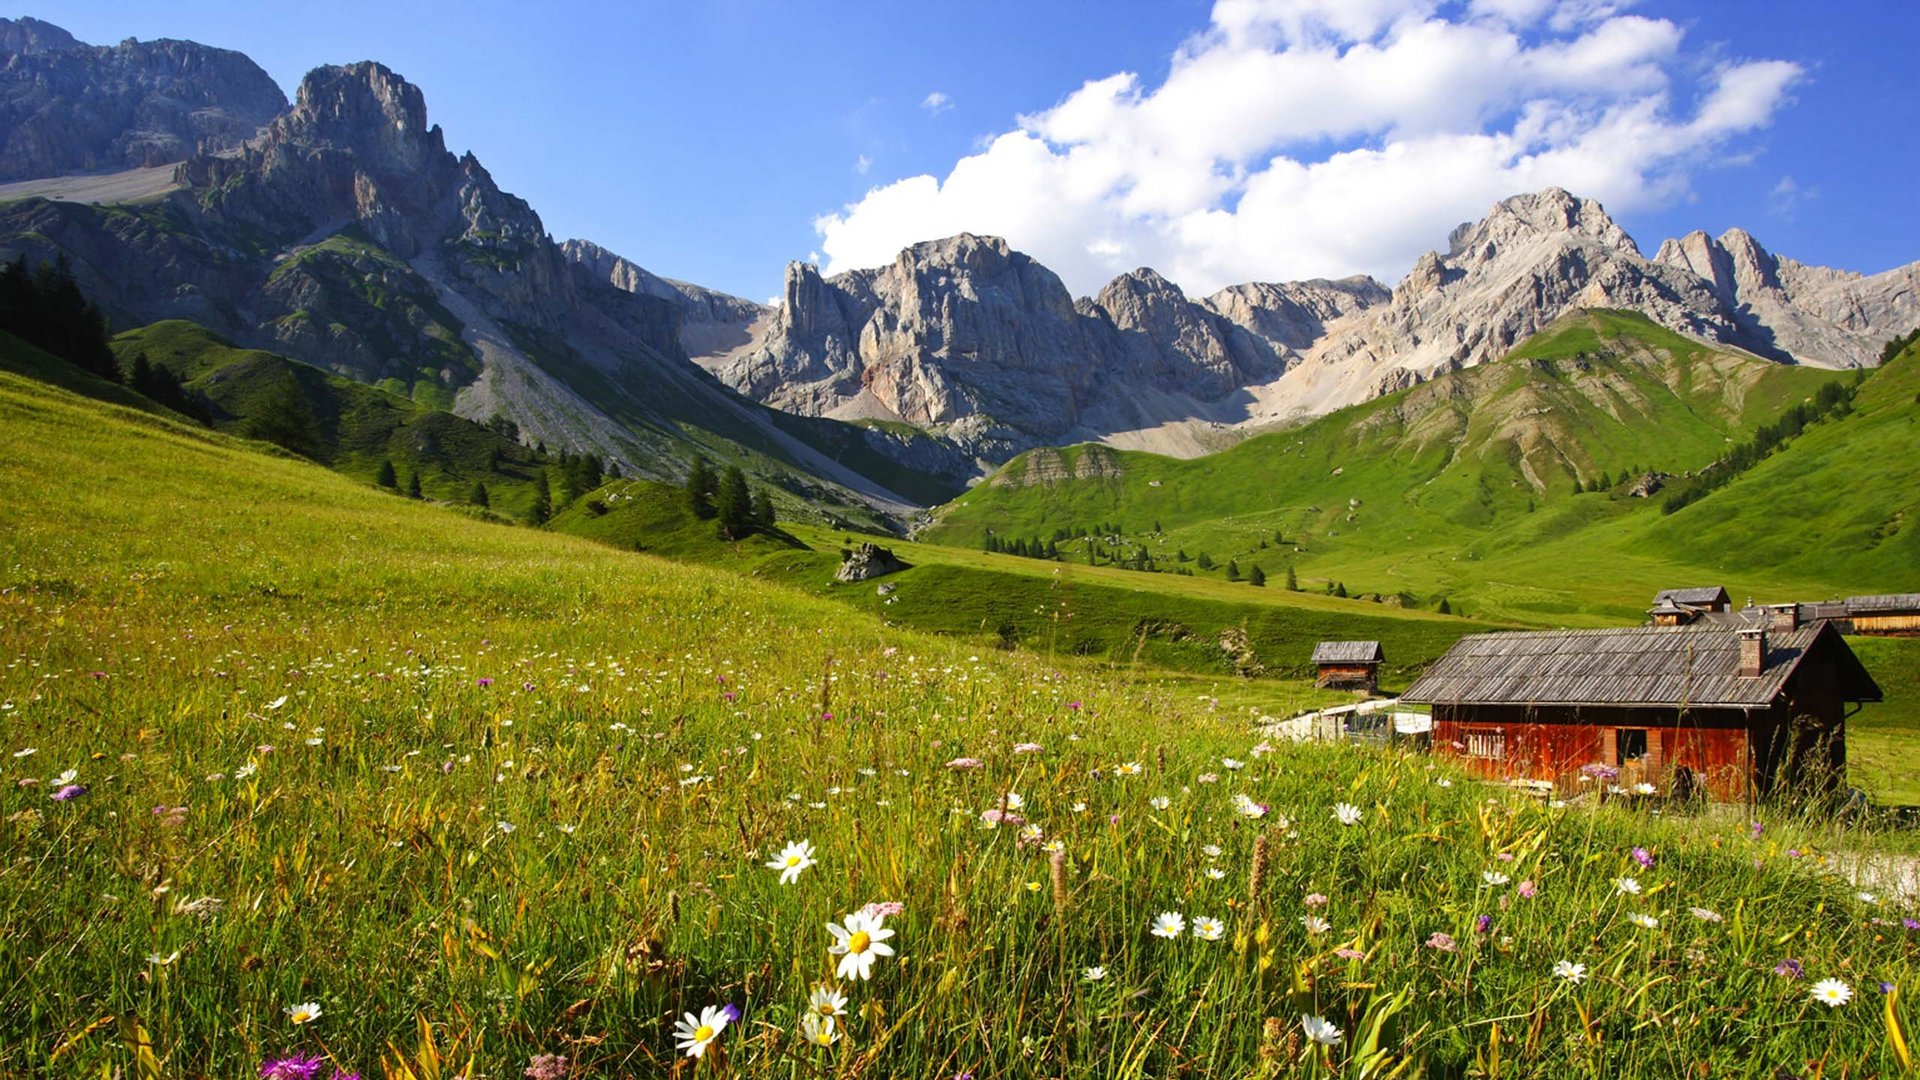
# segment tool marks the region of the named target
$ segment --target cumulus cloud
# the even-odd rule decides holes
[[[946,93],[936,90],[928,94],[921,103],[921,107],[932,114],[937,115],[953,107],[951,99]]]
[[[1025,116],[954,164],[945,177],[914,175],[871,189],[861,200],[815,221],[830,272],[886,263],[905,245],[962,231],[1000,234],[1060,272],[1074,292],[1091,293],[1116,273],[1150,264],[1195,294],[1240,281],[1401,272],[1461,220],[1477,217],[1502,196],[1554,185],[1600,199],[1617,212],[1660,204],[1685,194],[1689,175],[1783,108],[1802,68],[1780,60],[1732,60],[1702,74],[1684,60],[1685,30],[1671,21],[1622,12],[1623,4],[1573,0],[1216,0],[1209,27],[1183,44],[1157,87],[1125,72],[1086,82],[1050,108]],[[936,112],[946,98],[936,92],[923,105]]]

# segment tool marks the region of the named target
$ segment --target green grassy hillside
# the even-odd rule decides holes
[[[494,430],[402,396],[268,352],[235,347],[197,324],[174,320],[124,332],[114,339],[114,350],[126,366],[138,355],[176,375],[190,394],[204,404],[214,427],[270,442],[355,477],[374,482],[384,461],[393,464],[401,491],[417,476],[423,497],[467,505],[477,484],[484,484],[493,511],[519,520],[531,513],[537,474],[553,461]]]
[[[1904,900],[1869,898],[1827,871],[1896,855],[1904,839],[1763,812],[1758,838],[1745,821],[1649,814],[1626,804],[1561,808],[1476,785],[1422,755],[1353,747],[1261,747],[1242,713],[1128,672],[942,642],[751,577],[460,516],[219,434],[0,373],[0,716],[0,926],[0,1074],[85,1076],[517,1075],[564,1054],[571,1075],[1432,1076],[1500,1075],[1671,1077],[1676,1062],[1722,1076],[1808,1061],[1897,1076],[1912,1007],[1875,987],[1917,978]],[[878,902],[892,951],[855,978],[825,929]],[[676,1047],[674,1020],[725,1004],[739,1011],[697,1062]],[[824,1046],[801,1041],[801,1018],[821,983],[847,995]],[[814,860],[787,885],[767,863],[801,840]],[[1843,979],[1854,1000],[1832,1009],[1808,996],[1819,979]],[[1341,1029],[1337,1046],[1294,1037],[1309,1016]],[[1018,796],[1023,825],[988,823]],[[1162,912],[1182,914],[1180,931],[1149,932]]]
[[[1563,320],[1499,363],[1482,365],[1198,459],[1184,460],[1092,447],[1032,452],[937,513],[927,539],[973,547],[988,533],[1045,539],[1063,530],[1117,525],[1123,554],[1145,549],[1159,566],[1221,576],[1230,559],[1276,579],[1291,567],[1304,588],[1411,597],[1425,607],[1445,598],[1454,609],[1517,622],[1612,620],[1638,613],[1655,590],[1698,573],[1723,573],[1724,559],[1679,559],[1659,548],[1616,547],[1595,559],[1592,538],[1659,515],[1659,498],[1633,498],[1635,483],[1648,473],[1686,474],[1706,467],[1785,409],[1845,375],[1783,366],[1701,346],[1625,312],[1586,312]],[[1754,561],[1737,569],[1752,588],[1826,591],[1847,581],[1863,587],[1883,579],[1878,563],[1848,557],[1818,567]],[[1081,542],[1064,548],[1069,559],[1085,560]],[[1203,553],[1215,569],[1198,568]]]

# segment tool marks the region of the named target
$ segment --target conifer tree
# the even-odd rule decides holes
[[[754,493],[752,508],[752,521],[755,528],[764,531],[771,531],[776,525],[777,521],[775,507],[769,495],[763,489]]]
[[[469,495],[469,504],[484,508],[490,507],[490,500],[488,491],[483,482],[476,481]]]
[[[1266,583],[1266,576],[1263,570],[1258,564],[1254,564],[1249,571],[1247,579],[1250,585],[1257,587],[1264,587]]]
[[[424,499],[419,471],[417,467],[411,474],[407,490],[407,495],[410,499],[419,500]]]
[[[390,459],[383,459],[379,468],[376,478],[376,485],[391,490],[398,490],[398,479],[396,469]]]
[[[1236,582],[1241,580],[1241,573],[1236,560],[1230,559],[1226,571],[1226,579],[1230,582]]]
[[[1195,565],[1202,570],[1208,570],[1212,569],[1214,565],[1209,555],[1203,551],[1197,557]]]
[[[1286,589],[1290,591],[1300,591],[1299,585],[1295,569],[1290,563],[1287,567],[1285,583]]]
[[[715,513],[713,499],[716,489],[716,478],[710,466],[704,457],[696,455],[691,462],[684,490],[688,509],[700,520],[711,519]]]
[[[531,522],[536,525],[544,525],[552,517],[552,501],[547,469],[541,468],[536,470],[534,499],[531,511]]]
[[[752,506],[750,489],[743,471],[736,465],[729,465],[719,482],[715,503],[719,532],[724,539],[741,540],[752,531]]]

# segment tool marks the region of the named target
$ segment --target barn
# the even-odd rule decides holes
[[[1648,613],[1654,625],[1667,626],[1681,626],[1688,625],[1707,615],[1725,615],[1731,611],[1731,600],[1724,587],[1712,586],[1661,590],[1657,595],[1653,606]]]
[[[1883,636],[1920,636],[1920,593],[1852,596],[1845,601],[1852,632],[1857,634]]]
[[[1379,666],[1384,660],[1384,653],[1379,641],[1322,641],[1317,644],[1312,658],[1317,671],[1316,685],[1321,688],[1359,690],[1371,693],[1377,691]]]
[[[1845,776],[1845,719],[1860,702],[1881,700],[1880,689],[1831,622],[1801,623],[1755,611],[1750,619],[1589,630],[1479,634],[1463,638],[1412,685],[1400,700],[1430,705],[1434,717],[1433,746],[1489,779],[1547,781],[1564,791],[1580,789],[1584,769],[1625,787],[1647,782],[1664,794],[1705,794],[1718,801],[1751,801],[1797,783]]]

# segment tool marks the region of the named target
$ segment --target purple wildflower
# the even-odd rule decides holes
[[[1476,933],[1483,935],[1489,933],[1492,927],[1492,916],[1487,914],[1482,914],[1476,917]]]
[[[1895,984],[1891,982],[1882,980],[1878,984],[1880,991],[1884,994],[1892,994],[1896,988]]]
[[[1434,932],[1426,942],[1427,946],[1439,951],[1452,953],[1456,948],[1456,942],[1449,934],[1442,932]]]
[[[490,687],[493,683],[493,679],[489,677],[481,677],[476,680],[476,686],[483,688]]]
[[[1764,825],[1758,820],[1751,822],[1750,826],[1752,838],[1758,840],[1762,835],[1764,831]]]
[[[1619,769],[1599,763],[1591,763],[1579,769],[1582,775],[1591,779],[1611,781],[1619,777]]]
[[[88,788],[83,785],[70,783],[61,787],[50,796],[54,801],[67,801],[88,794]]]
[[[262,1080],[315,1080],[326,1063],[324,1058],[317,1055],[308,1058],[295,1053],[284,1058],[267,1060],[260,1066],[259,1075]]]
[[[1537,887],[1533,881],[1529,880],[1523,880],[1518,886],[1517,891],[1522,898],[1529,899],[1533,898],[1537,893]]]
[[[1652,868],[1655,861],[1653,857],[1645,848],[1636,846],[1632,850],[1632,857],[1642,868]]]
[[[1902,924],[1907,930],[1912,931],[1920,930],[1920,922],[1912,918],[1902,918]]]
[[[834,714],[830,711],[823,711],[821,714],[821,720],[829,722],[834,719]]]
[[[530,1080],[566,1080],[568,1060],[564,1055],[550,1054],[543,1054],[532,1057],[523,1075]]]
[[[1082,707],[1082,703],[1078,700],[1072,700],[1067,703],[1067,709],[1074,711],[1079,711]]]
[[[1804,973],[1804,969],[1801,963],[1795,959],[1787,958],[1776,965],[1773,970],[1775,974],[1791,979],[1800,979]]]
[[[734,1024],[739,1022],[743,1015],[740,1009],[732,1003],[727,1003],[722,1006],[722,1012],[727,1016],[729,1024]]]

